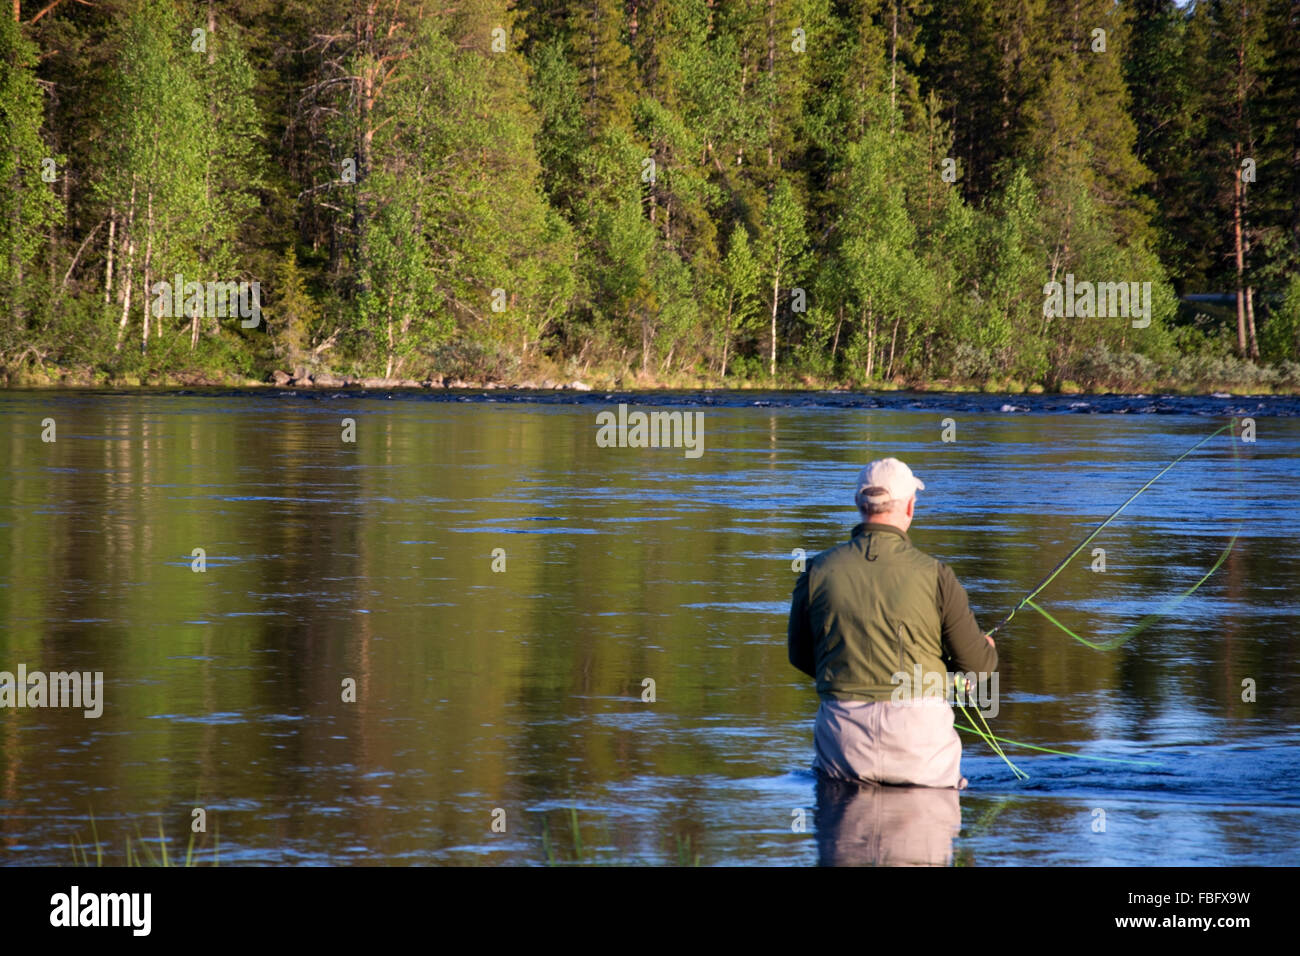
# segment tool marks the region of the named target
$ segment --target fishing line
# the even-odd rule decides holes
[[[1240,524],[1238,524],[1226,547],[1214,564],[1197,582],[1185,591],[1167,601],[1155,612],[1148,615],[1131,628],[1112,639],[1098,643],[1090,641],[1076,634],[1045,610],[1030,600],[1026,603],[1049,621],[1074,639],[1087,646],[1099,650],[1111,650],[1121,645],[1140,633],[1157,620],[1169,613],[1203,584],[1224,562],[1233,548],[1240,531]]]
[[[976,728],[954,724],[975,733],[992,749],[994,753],[1002,759],[1014,773],[1017,779],[1028,779],[1028,775],[1014,765],[1001,749],[995,739],[990,735]],[[962,704],[958,704],[964,716],[970,718]]]
[[[1114,649],[1143,631],[1161,617],[1166,615],[1202,585],[1223,563],[1233,548],[1240,531],[1240,522],[1235,528],[1227,546],[1211,569],[1187,590],[1168,601],[1156,612],[1145,617],[1133,627],[1115,637],[1103,642],[1092,642],[1078,635],[1033,601],[1087,545],[1139,496],[1161,477],[1196,450],[1226,430],[1231,431],[1237,423],[1235,416],[1226,424],[1193,445],[1163,468],[1116,509],[1047,574],[1045,578],[1013,608],[1011,612],[988,632],[990,636],[1008,624],[1021,609],[1029,607],[1036,611],[1052,624],[1080,643],[1098,650]],[[1239,479],[1240,469],[1236,435],[1232,435],[1232,447],[1234,463]]]
[[[1076,758],[1144,766],[1159,766],[1159,762],[1154,761],[1113,758],[1067,752],[999,737],[993,734],[978,708],[972,708],[984,727],[983,731],[977,727],[954,723],[954,728],[974,733],[987,743],[992,750],[1005,761],[1019,779],[1028,779],[1029,775],[1015,766],[1005,754],[998,742],[1003,742],[1047,753]],[[956,675],[958,695],[955,702],[969,721],[970,717],[961,702],[960,683],[963,675]]]
[[[989,728],[978,708],[973,708],[976,714],[984,725],[985,730],[973,729],[1008,766],[1015,774],[1017,779],[1028,779],[1028,774],[1021,770],[1007,757]],[[963,693],[960,682],[964,679],[962,675],[955,675],[955,687],[957,694],[954,701],[969,721],[970,717],[961,701],[963,694],[969,692],[969,681]]]
[[[1160,766],[1159,761],[1117,758],[1067,752],[1000,737],[993,736],[994,740],[1013,745],[1047,753],[1080,759],[1144,766]],[[954,728],[974,733],[984,739],[984,734],[976,728],[956,723]]]
[[[991,636],[1012,620],[1018,611],[1026,607],[1032,608],[1053,625],[1080,643],[1097,650],[1114,649],[1140,633],[1157,620],[1166,615],[1193,593],[1220,568],[1231,552],[1240,533],[1241,522],[1235,527],[1227,546],[1209,570],[1189,588],[1170,599],[1131,628],[1111,639],[1099,642],[1091,641],[1077,634],[1033,600],[1044,590],[1085,547],[1139,496],[1157,480],[1196,450],[1226,430],[1231,434],[1234,466],[1240,485],[1240,467],[1236,435],[1231,433],[1238,421],[1234,417],[1226,424],[1199,441],[1163,468],[1117,508],[1045,576],[1043,580],[1000,622],[987,633]],[[1160,766],[1154,761],[1107,757],[1067,752],[995,736],[976,707],[975,712],[983,728],[954,723],[955,728],[976,734],[1012,769],[1018,779],[1028,779],[1028,775],[1013,764],[999,745],[1004,743],[1046,753],[1081,759],[1140,766]],[[971,720],[959,698],[957,703],[966,719]]]

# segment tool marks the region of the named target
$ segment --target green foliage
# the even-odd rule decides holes
[[[754,330],[756,322],[761,313],[759,263],[755,260],[747,229],[740,223],[736,223],[733,227],[722,269],[722,281],[717,287],[725,298],[725,304],[718,302],[724,317],[719,325],[720,351],[718,369],[720,376],[727,375],[728,357],[736,336]]]
[[[1291,277],[1281,301],[1271,312],[1262,332],[1261,345],[1263,355],[1271,361],[1296,363],[1300,358],[1300,274]]]
[[[769,377],[775,378],[778,351],[778,323],[783,291],[800,281],[808,244],[803,208],[789,179],[783,177],[776,185],[763,216],[757,253],[770,309]]]
[[[321,311],[315,300],[308,294],[304,275],[299,267],[295,251],[290,248],[285,254],[276,273],[274,290],[275,296],[273,306],[262,309],[262,317],[274,342],[274,356],[288,366],[295,366],[300,362],[319,324]]]
[[[24,348],[33,311],[39,302],[38,255],[44,232],[64,219],[53,185],[42,180],[44,160],[52,160],[59,175],[67,176],[63,157],[54,154],[42,137],[43,99],[35,71],[38,47],[22,35],[21,27],[7,17],[0,17],[0,122],[0,301],[6,317],[0,332],[0,355]]]
[[[55,365],[99,376],[265,378],[272,364],[327,363],[355,374],[416,377],[435,370],[478,380],[569,366],[652,383],[673,377],[768,383],[793,377],[884,386],[925,380],[1108,388],[1239,375],[1261,387],[1285,387],[1300,352],[1300,169],[1294,139],[1300,83],[1300,34],[1288,3],[1073,0],[966,0],[946,5],[923,0],[667,0],[631,5],[605,0],[475,0],[443,7],[236,0],[224,5],[116,0],[105,5],[57,4],[34,23],[0,24],[0,363],[33,372]],[[153,285],[181,273],[187,281],[261,281],[268,291],[264,325],[152,313]],[[1045,315],[1045,285],[1069,274],[1079,281],[1151,283],[1151,324]],[[1261,355],[1277,368],[1225,360],[1239,345],[1235,310],[1204,307],[1202,319],[1179,318],[1175,293],[1236,290],[1252,290]],[[211,18],[205,50],[192,48],[189,24]],[[55,183],[38,176],[45,157],[57,160]],[[1236,179],[1248,158],[1257,176]]]
[[[372,199],[366,245],[358,263],[364,291],[359,298],[361,326],[383,349],[386,376],[398,375],[460,331],[496,344],[515,343],[524,353],[566,309],[572,293],[572,241],[567,223],[545,203],[534,145],[539,120],[528,103],[522,55],[461,46],[452,35],[458,25],[429,18],[414,35],[409,68],[413,80],[397,88],[376,112],[377,126],[387,126],[373,144],[372,169],[364,187]]]
[[[456,338],[438,347],[430,357],[428,371],[442,374],[449,378],[482,382],[507,380],[519,371],[519,360],[516,354],[478,341],[462,338]]]

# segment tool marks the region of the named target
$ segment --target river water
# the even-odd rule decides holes
[[[226,864],[869,863],[1203,865],[1300,863],[1300,403],[1296,399],[808,393],[688,394],[194,391],[174,392],[0,392],[0,671],[102,673],[101,716],[70,707],[0,709],[0,864],[69,863],[98,842],[106,865],[161,848]],[[819,788],[810,770],[815,690],[786,660],[785,628],[798,548],[811,555],[848,538],[856,470],[872,457],[900,456],[924,481],[911,538],[956,571],[983,626],[993,625],[1122,500],[1231,415],[1254,420],[1255,442],[1219,435],[1152,485],[1036,599],[1053,617],[1093,643],[1121,634],[1227,559],[1193,594],[1118,649],[1092,650],[1026,608],[998,635],[1002,662],[994,734],[1076,756],[1005,746],[1023,781],[976,736],[963,733],[965,792]],[[618,408],[698,412],[703,449],[602,447],[599,415]]]

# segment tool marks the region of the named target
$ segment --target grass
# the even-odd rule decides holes
[[[635,862],[594,852],[584,839],[576,806],[570,806],[567,816],[568,830],[567,838],[559,848],[552,836],[546,815],[542,819],[542,849],[547,866],[574,864],[603,865],[624,865]],[[157,839],[145,839],[137,823],[134,840],[129,833],[124,840],[125,866],[158,867],[203,865],[198,857],[204,849],[195,845],[195,833],[191,831],[182,862],[180,857],[169,851],[171,843],[166,836],[162,819],[159,814]],[[92,834],[89,846],[82,843],[77,834],[73,834],[73,865],[104,867],[104,849],[92,810],[89,815]],[[691,835],[674,834],[676,866],[701,866],[702,855],[693,848]],[[214,833],[210,865],[218,867],[220,858],[219,828]],[[612,834],[606,829],[604,843],[613,844]]]
[[[697,852],[692,859],[691,852],[691,838],[690,834],[685,835],[684,840],[680,834],[675,834],[675,838],[677,843],[677,849],[678,865],[683,867],[690,866],[695,866],[697,867],[701,865],[701,854]]]
[[[542,848],[547,866],[554,866],[563,863],[601,865],[628,865],[633,862],[617,857],[596,857],[583,840],[576,806],[571,806],[568,814],[569,834],[568,859],[560,861],[555,843],[552,838],[547,817],[542,817]],[[699,852],[692,853],[692,840],[690,835],[674,834],[676,845],[676,866],[700,866],[702,857]],[[607,829],[604,840],[608,844],[614,842]]]
[[[160,855],[155,855],[153,840],[145,840],[137,823],[136,828],[136,840],[134,844],[129,833],[125,839],[125,865],[129,867],[135,866],[166,867],[181,865],[178,860],[168,853],[168,839],[165,834],[161,814],[158,818],[158,839],[156,844]],[[74,832],[73,837],[73,855],[74,865],[86,867],[91,866],[90,853]],[[104,853],[97,830],[97,826],[92,811],[90,817],[95,866],[104,867]],[[195,856],[195,834],[192,830],[186,847],[183,866],[187,867],[201,865]],[[214,833],[211,866],[219,866],[219,828]]]
[[[572,846],[572,862],[590,862],[584,858],[584,845],[581,834],[576,806],[570,808],[570,822]],[[543,849],[548,865],[553,866],[557,864],[556,854],[550,838],[548,820],[543,816],[542,825],[542,835]]]

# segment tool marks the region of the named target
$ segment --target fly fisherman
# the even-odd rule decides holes
[[[962,789],[967,784],[960,771],[961,742],[954,728],[947,663],[961,673],[992,674],[999,661],[992,637],[981,633],[962,587],[949,567],[915,548],[906,534],[914,516],[915,492],[926,487],[902,461],[890,457],[871,463],[860,472],[854,499],[864,521],[851,531],[851,540],[813,557],[798,579],[793,594],[788,629],[789,662],[814,679],[821,702],[814,725],[815,770],[829,777],[862,782]],[[911,693],[899,694],[902,684],[914,685],[917,672],[923,675],[923,688],[944,687],[942,695],[911,686]]]

